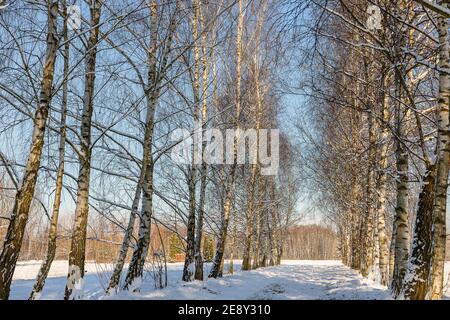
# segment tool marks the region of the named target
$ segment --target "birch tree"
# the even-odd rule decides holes
[[[430,285],[430,290],[429,299],[441,299],[443,293],[444,271],[446,239],[446,219],[447,197],[450,148],[450,121],[449,117],[450,99],[450,79],[449,75],[450,65],[450,47],[448,33],[449,25],[448,18],[441,15],[438,18],[439,50],[439,61],[438,65],[439,71],[438,122],[437,159],[436,187],[435,196],[433,207],[432,232],[432,244],[433,254],[431,262]],[[438,3],[445,8],[450,8],[448,3],[442,1]]]
[[[99,39],[100,22],[102,3],[100,0],[91,0],[89,3],[90,19],[89,26],[89,37],[85,52],[85,77],[83,103],[83,110],[80,131],[79,170],[77,185],[78,185],[74,225],[71,240],[71,247],[69,255],[69,267],[64,298],[68,300],[78,299],[82,297],[83,283],[85,268],[86,231],[87,227],[89,210],[89,195],[91,164],[91,157],[92,147],[91,134],[92,118],[94,106],[96,67],[96,63]]]
[[[51,101],[55,64],[57,54],[58,38],[57,27],[58,5],[58,1],[47,1],[47,48],[44,62],[40,87],[39,102],[34,115],[33,122],[33,130],[31,148],[28,156],[25,170],[21,185],[15,197],[14,206],[11,216],[10,222],[3,247],[0,257],[0,299],[8,299],[10,290],[10,286],[21,247],[30,207],[34,193],[39,170],[44,141],[47,120]]]
[[[172,42],[177,25],[178,5],[178,0],[170,20],[170,24],[167,32],[166,45],[162,52],[162,56],[159,66],[157,55],[158,45],[158,5],[156,1],[152,1],[149,5],[150,16],[149,14],[151,32],[150,33],[150,45],[147,55],[147,65],[148,69],[147,80],[145,91],[147,110],[144,139],[143,144],[143,165],[142,169],[144,173],[142,187],[142,207],[139,219],[140,222],[139,227],[137,244],[134,250],[125,280],[124,288],[134,291],[140,291],[140,285],[144,270],[144,265],[149,248],[151,223],[153,200],[153,174],[154,164],[152,152],[153,148],[154,123],[155,115],[161,88],[161,82],[171,64],[168,56],[171,52],[172,48]]]
[[[64,23],[63,28],[64,54],[64,74],[63,93],[61,111],[59,139],[59,162],[56,177],[55,196],[52,211],[51,221],[48,238],[47,248],[47,252],[38,274],[37,278],[30,295],[29,300],[38,299],[42,291],[56,253],[56,241],[57,237],[58,221],[60,210],[63,185],[65,158],[65,152],[67,131],[66,124],[67,113],[68,95],[69,59],[70,45],[68,34],[68,15],[66,3],[64,1],[63,6]]]
[[[236,146],[237,142],[234,138],[233,164],[231,165],[230,172],[227,179],[224,192],[225,193],[225,197],[222,210],[221,223],[219,233],[219,240],[218,238],[213,264],[208,277],[213,278],[221,277],[221,268],[223,267],[223,263],[226,240],[228,231],[228,227],[233,198],[235,175],[237,155]],[[244,9],[242,0],[238,0],[238,17],[236,39],[236,94],[235,101],[236,105],[235,122],[236,128],[239,129],[239,123],[241,108],[241,86],[242,56],[242,43],[244,23]]]

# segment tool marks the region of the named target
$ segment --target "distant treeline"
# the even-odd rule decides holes
[[[335,232],[330,228],[318,225],[303,225],[289,228],[284,250],[284,258],[287,259],[314,260],[328,260],[339,259],[338,250],[338,240]]]
[[[302,225],[288,228],[286,241],[283,250],[283,259],[326,260],[339,259],[338,252],[338,244],[336,234],[331,228],[318,225]],[[88,232],[86,259],[101,263],[114,262],[117,254],[120,249],[120,242],[123,236],[119,229],[104,225],[100,226],[100,221],[95,228],[101,232]],[[157,232],[152,234],[151,249],[149,252],[149,260],[156,251],[165,251],[168,262],[178,261],[180,255],[184,256],[184,251],[183,242],[178,240],[185,235],[175,233],[162,226],[159,226],[161,238]],[[37,232],[37,230],[28,230],[24,238],[23,249],[19,260],[43,260],[46,251],[45,232]],[[62,227],[57,242],[56,260],[66,260],[70,249],[70,241],[69,237],[70,231]],[[209,251],[210,242],[207,245],[203,245],[203,250]],[[2,228],[0,228],[0,246],[3,239]],[[238,255],[238,259],[241,258],[242,252],[236,252]],[[207,237],[209,241],[213,241],[211,237]],[[164,249],[161,243],[161,239],[164,245]],[[225,257],[228,258],[229,254],[228,252]],[[91,221],[91,225],[96,223]],[[208,256],[213,253],[207,253]],[[156,230],[156,226],[152,227]]]

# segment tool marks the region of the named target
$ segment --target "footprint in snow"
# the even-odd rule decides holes
[[[271,296],[272,296],[284,293],[285,292],[285,288],[278,284],[271,284],[263,289],[260,293],[256,294],[256,296],[249,299],[262,300],[271,300]]]
[[[219,293],[217,292],[212,290],[206,287],[203,287],[202,289],[207,291],[212,294],[216,295]]]

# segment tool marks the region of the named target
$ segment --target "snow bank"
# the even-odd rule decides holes
[[[280,266],[264,268],[244,272],[240,272],[240,261],[235,260],[234,264],[236,272],[232,275],[227,275],[219,279],[208,279],[204,282],[198,281],[187,283],[181,281],[183,263],[168,264],[168,287],[162,290],[155,289],[150,266],[144,276],[140,293],[120,292],[115,295],[106,297],[104,293],[112,265],[90,262],[86,264],[86,274],[84,278],[84,299],[189,299],[208,300],[223,299],[227,300],[244,299],[270,300],[275,299],[308,299],[335,300],[339,299],[356,300],[391,299],[388,289],[361,276],[338,261],[314,261],[284,260]],[[11,299],[27,299],[32,287],[40,266],[40,261],[19,262],[16,269],[11,294]],[[68,265],[66,261],[54,261],[49,277],[42,293],[41,299],[62,299],[67,275]],[[446,263],[446,274],[450,273],[450,263]],[[209,272],[210,264],[205,264],[205,275]],[[447,285],[447,299],[450,299],[450,290]],[[225,265],[225,273],[228,265]]]

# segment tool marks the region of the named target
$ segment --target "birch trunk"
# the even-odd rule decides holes
[[[254,240],[253,260],[252,269],[256,269],[260,267],[261,240],[261,227],[262,215],[261,215],[263,203],[263,199],[265,190],[261,175],[258,175],[258,190],[257,205],[254,213],[254,217],[253,222],[255,226],[253,237],[254,237],[253,242]]]
[[[147,114],[146,127],[144,137],[144,143],[143,154],[145,166],[141,169],[144,171],[144,177],[142,185],[142,204],[141,213],[139,217],[139,224],[138,239],[129,267],[125,280],[124,289],[130,290],[136,292],[140,290],[141,281],[143,274],[145,261],[148,251],[150,241],[151,223],[153,196],[153,159],[152,155],[153,133],[153,128],[157,99],[153,94],[147,93]],[[149,78],[154,79],[153,74],[150,70]]]
[[[350,217],[351,239],[351,249],[350,253],[351,257],[350,265],[351,269],[360,270],[361,266],[361,243],[362,229],[361,227],[363,222],[360,216],[359,212],[357,208],[357,202],[359,201],[359,197],[357,188],[356,177],[353,177],[352,181],[351,194],[351,207],[349,213]]]
[[[147,85],[144,91],[146,96],[147,111],[143,147],[143,166],[144,176],[142,184],[142,204],[141,213],[139,216],[139,227],[137,244],[135,246],[124,284],[124,289],[136,292],[140,290],[145,262],[148,252],[150,241],[152,210],[153,208],[153,173],[154,165],[152,153],[153,148],[153,135],[155,115],[156,110],[161,88],[159,86],[168,68],[168,60],[172,47],[172,43],[177,24],[177,15],[179,11],[179,1],[175,0],[176,7],[171,19],[166,42],[162,55],[162,60],[158,69],[157,62],[158,36],[157,5],[156,1],[152,0],[149,4],[150,16],[150,48],[147,49],[147,60],[148,68]]]
[[[384,203],[380,205],[378,213],[378,222],[377,226],[379,246],[379,262],[381,279],[380,280],[382,285],[388,285],[389,277],[389,272],[388,268],[389,262],[389,251],[388,238],[386,233],[385,212],[385,197],[384,199]]]
[[[187,221],[187,227],[186,250],[182,280],[187,282],[192,281],[192,277],[194,274],[193,262],[194,264],[195,246],[196,196],[197,163],[196,162],[198,155],[198,144],[194,142],[193,149],[192,165],[189,169],[188,187],[189,201],[189,211]],[[198,115],[200,102],[200,48],[198,44],[199,15],[200,5],[199,0],[194,0],[192,4],[193,15],[192,22],[193,49],[194,55],[193,88],[194,104],[193,113],[194,123],[193,136],[198,135],[197,129],[198,131],[199,129],[197,125],[199,119]]]
[[[56,253],[56,245],[58,221],[60,209],[63,181],[65,161],[65,151],[66,129],[67,131],[66,122],[67,110],[68,88],[69,64],[69,55],[70,45],[68,37],[67,14],[67,8],[64,0],[64,24],[63,28],[64,42],[64,75],[63,92],[60,123],[59,162],[56,177],[56,187],[49,233],[47,247],[47,252],[30,295],[29,300],[39,299],[41,293]]]
[[[391,290],[394,297],[397,297],[400,293],[408,262],[410,240],[409,233],[409,220],[407,208],[408,202],[408,176],[409,160],[408,153],[404,144],[401,140],[406,137],[406,130],[405,117],[407,120],[409,111],[401,112],[401,106],[397,105],[396,115],[397,129],[397,143],[395,155],[396,155],[396,168],[397,172],[396,187],[396,201],[395,216],[393,230],[394,252],[394,263],[392,275]]]
[[[203,164],[200,172],[201,176],[200,194],[199,205],[199,211],[197,217],[196,228],[195,245],[194,249],[195,259],[195,274],[194,276],[195,280],[203,280],[203,259],[202,255],[201,248],[203,229],[203,221],[205,201],[206,194],[207,174],[207,168],[205,164]]]
[[[30,206],[33,198],[40,165],[46,126],[51,99],[58,40],[57,27],[58,1],[47,1],[48,13],[47,46],[42,78],[40,86],[39,102],[34,117],[33,132],[31,146],[26,165],[22,184],[15,197],[14,205],[0,258],[0,300],[5,300],[9,298],[10,287],[16,264],[21,248],[26,225],[28,220]]]
[[[254,223],[256,227],[254,231],[253,237],[254,239],[254,245],[252,263],[252,269],[256,269],[259,268],[259,263],[260,263],[259,259],[260,251],[260,231],[259,212],[255,212],[257,213],[254,216]]]
[[[436,176],[436,165],[431,165],[425,175],[421,192],[419,198],[418,207],[415,220],[411,252],[409,257],[408,266],[402,287],[402,291],[404,299],[417,300],[424,300],[428,291],[428,280],[430,267],[431,253],[431,244],[432,238],[431,234],[432,216],[432,212],[434,199]]]
[[[185,260],[184,264],[182,280],[187,282],[192,281],[192,277],[194,272],[193,266],[194,260],[195,230],[195,223],[196,219],[195,215],[196,207],[196,180],[197,176],[195,167],[194,163],[190,169],[188,185],[189,193],[189,212],[187,222],[187,240]],[[196,152],[194,148],[194,153]]]
[[[268,230],[269,260],[269,265],[274,267],[276,259],[276,231],[278,228],[276,217],[276,212],[278,208],[276,196],[276,184],[274,180],[272,180],[271,185],[271,190],[270,197],[271,201],[270,218],[268,214],[267,225],[268,223]]]
[[[375,148],[376,138],[376,133],[373,115],[370,111],[368,114],[368,129],[369,141],[368,160],[365,193],[365,212],[363,228],[361,234],[362,247],[361,260],[361,274],[366,277],[373,271],[374,259],[374,248],[375,244],[374,235],[374,228],[375,204],[374,200],[375,186],[375,169],[374,167],[376,159],[376,152]],[[357,83],[357,93],[366,95],[369,98],[369,89],[365,87],[363,91]],[[365,59],[364,62],[365,78],[369,79],[370,75],[369,68],[369,64]],[[359,102],[355,99],[354,104],[358,106]]]
[[[195,280],[203,280],[203,259],[201,249],[203,230],[203,221],[205,201],[206,194],[207,174],[207,169],[206,164],[202,164],[201,171],[200,189],[199,210],[197,217],[196,226],[195,246],[194,250],[195,256],[195,274],[194,276]],[[204,150],[205,145],[202,149]]]
[[[373,165],[375,162],[375,134],[373,116],[370,112],[368,116],[369,130],[369,150],[367,175],[366,186],[366,205],[364,223],[365,221],[362,241],[363,247],[361,270],[362,275],[366,277],[372,271],[374,260],[374,240],[373,236],[374,226],[374,207],[373,203],[374,181],[374,169]]]
[[[250,187],[248,193],[248,197],[246,211],[246,223],[244,243],[244,250],[243,255],[242,270],[246,271],[251,269],[252,263],[251,255],[252,251],[252,238],[254,230],[253,228],[254,218],[255,187],[256,179],[259,174],[259,169],[258,164],[252,164],[251,169]],[[259,16],[255,33],[255,51],[253,57],[253,71],[255,84],[256,98],[256,107],[254,111],[256,121],[257,143],[257,150],[256,157],[259,158],[259,134],[261,126],[261,118],[263,99],[263,92],[261,92],[261,87],[259,73],[260,73],[259,62],[259,47],[262,18]]]
[[[246,212],[246,224],[244,242],[244,250],[243,255],[242,270],[246,271],[251,269],[252,261],[251,257],[252,249],[253,226],[254,222],[254,214],[253,210],[254,206],[256,174],[257,174],[257,165],[252,165],[251,175],[250,182],[250,189],[248,195],[247,205]]]
[[[202,246],[203,230],[203,219],[205,208],[206,190],[208,170],[205,157],[206,141],[203,139],[202,148],[202,165],[200,171],[200,195],[196,229],[194,255],[195,253],[195,280],[203,280],[203,260],[201,246]],[[208,118],[208,103],[207,96],[208,90],[209,68],[207,57],[207,34],[205,28],[205,23],[202,10],[200,8],[199,12],[200,20],[200,24],[202,27],[202,65],[203,69],[202,82],[203,86],[202,95],[202,132],[204,133],[206,130]]]
[[[202,140],[202,163],[200,171],[200,186],[199,207],[197,216],[194,252],[195,260],[195,274],[194,276],[195,280],[203,280],[203,260],[201,248],[203,229],[203,222],[205,202],[208,169],[206,163],[205,157],[206,141]],[[200,20],[200,24],[202,27],[202,66],[203,70],[202,77],[202,130],[203,134],[207,128],[207,114],[208,110],[207,101],[207,96],[209,72],[207,57],[207,34],[204,25],[204,20],[201,7],[199,11]]]
[[[380,255],[380,263],[381,285],[388,285],[389,279],[389,253],[388,238],[386,232],[386,224],[385,220],[386,214],[386,198],[387,180],[388,158],[388,152],[389,142],[388,144],[389,132],[388,126],[389,124],[389,115],[388,94],[385,89],[385,92],[381,101],[382,107],[383,128],[382,128],[381,139],[383,143],[380,152],[380,161],[379,165],[380,171],[378,197],[379,204],[378,205],[378,221],[377,226]],[[386,78],[382,81],[385,82]]]
[[[390,242],[389,251],[389,284],[392,285],[392,282],[394,278],[393,276],[394,274],[395,254],[395,238],[394,238],[396,233],[395,226],[394,226],[393,230],[392,230]]]
[[[121,273],[122,273],[129,247],[130,247],[132,237],[135,223],[139,208],[139,204],[141,197],[143,181],[145,170],[141,170],[140,176],[135,192],[133,200],[131,213],[121,246],[118,258],[114,267],[106,292],[107,295],[111,295],[117,293],[120,280]],[[144,158],[142,168],[147,166]]]
[[[145,169],[145,176],[142,191],[142,211],[140,217],[140,222],[139,226],[138,239],[129,267],[125,280],[124,289],[130,290],[134,292],[139,292],[144,269],[145,262],[149,247],[150,240],[153,192],[153,160],[151,154],[147,151],[146,151],[148,162],[147,166]],[[152,142],[153,128],[148,128],[144,141],[147,146],[147,148],[151,150],[149,146]],[[154,109],[150,109],[150,121],[153,121]]]
[[[91,128],[95,87],[96,60],[99,31],[99,24],[101,12],[102,1],[98,0],[92,0],[89,5],[91,18],[90,23],[90,29],[85,56],[86,71],[85,78],[85,87],[83,101],[83,111],[81,123],[81,136],[79,156],[80,168],[77,182],[78,186],[75,214],[75,219],[72,236],[71,247],[69,255],[69,268],[64,299],[71,300],[82,298],[83,280],[85,269],[85,259],[86,237],[89,209],[90,164],[91,160]]]
[[[450,89],[450,80],[448,72],[450,69],[450,47],[448,33],[449,26],[447,17],[441,16],[438,19],[439,44],[439,98],[438,130],[437,169],[435,199],[433,207],[432,228],[432,255],[430,277],[430,289],[429,298],[433,300],[442,299],[443,289],[444,273],[446,238],[446,214],[447,196],[450,150],[450,121],[449,117]],[[447,8],[450,7],[448,3],[441,1],[439,3]]]
[[[230,244],[230,254],[229,258],[228,273],[233,275],[234,271],[234,256],[236,248],[237,242],[237,229],[236,214],[236,210],[233,206],[232,211],[232,240]]]
[[[445,70],[449,68],[448,22],[445,17],[439,16],[438,21],[439,45],[439,87],[438,138],[435,164],[430,166],[427,171],[419,199],[419,206],[415,223],[412,250],[403,288],[404,298],[416,300],[431,299],[440,299],[442,295],[443,279],[443,267],[445,256],[445,220],[449,151],[449,78]]]
[[[224,254],[227,235],[231,206],[232,198],[233,198],[233,194],[231,190],[226,190],[226,196],[223,207],[222,216],[221,227],[219,231],[219,237],[216,248],[216,252],[213,261],[212,267],[208,276],[210,278],[214,278],[221,277],[223,273]]]
[[[148,252],[150,241],[153,195],[153,173],[154,165],[152,153],[153,148],[153,135],[155,115],[156,110],[161,88],[159,87],[160,83],[168,68],[168,57],[172,47],[172,43],[177,24],[176,20],[179,9],[179,1],[177,0],[175,11],[172,16],[168,32],[167,41],[163,51],[161,64],[158,69],[157,62],[158,36],[157,5],[156,1],[152,0],[149,4],[151,29],[150,32],[150,47],[147,51],[148,74],[147,79],[147,85],[144,91],[146,96],[147,111],[143,147],[143,164],[142,169],[144,173],[142,185],[142,205],[139,223],[138,239],[131,260],[125,280],[124,289],[136,292],[140,290],[145,262]]]
[[[216,278],[221,275],[221,270],[223,270],[223,260],[228,228],[230,212],[234,196],[234,190],[235,174],[237,158],[237,143],[235,138],[234,147],[234,162],[231,167],[229,179],[226,180],[225,194],[226,194],[222,212],[221,226],[219,232],[219,238],[217,244],[216,251],[211,270],[208,277]],[[239,129],[239,121],[241,109],[241,88],[242,48],[243,25],[244,19],[243,4],[243,0],[238,0],[239,13],[237,29],[236,50],[236,117],[235,121],[236,125],[236,129]]]

